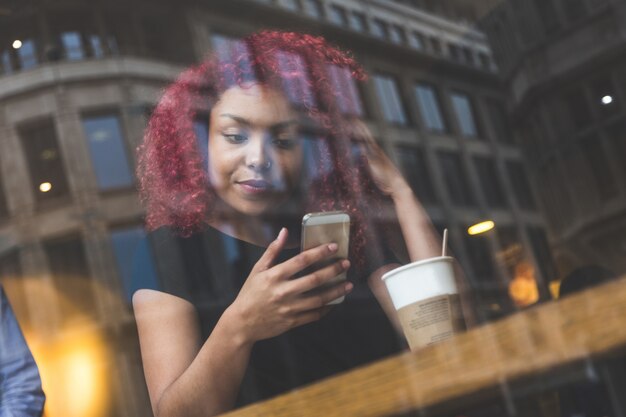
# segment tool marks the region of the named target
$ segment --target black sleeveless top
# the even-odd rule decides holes
[[[398,262],[391,256],[368,256],[366,265],[358,275],[351,269],[348,273],[348,279],[356,285],[344,302],[336,306],[319,321],[301,326],[276,337],[255,343],[237,401],[237,407],[265,399],[301,386],[399,352],[403,348],[401,340],[395,332],[368,286],[366,280],[370,273],[383,265]],[[207,339],[223,312],[234,300],[254,265],[266,249],[232,237],[210,227],[204,232],[185,238],[178,237],[166,229],[160,229],[152,233],[150,237],[155,253],[155,260],[160,271],[162,291],[178,296],[191,302],[197,309],[203,340]],[[289,249],[281,252],[277,264],[298,254],[300,249]]]

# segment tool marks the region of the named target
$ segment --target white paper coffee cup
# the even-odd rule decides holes
[[[384,274],[382,278],[389,292],[411,350],[418,349],[451,338],[454,334],[463,330],[464,326],[454,272],[455,258],[447,256],[441,256],[418,261],[398,268]]]

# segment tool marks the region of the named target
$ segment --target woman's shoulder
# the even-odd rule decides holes
[[[161,291],[150,289],[139,289],[132,295],[132,303],[135,311],[140,310],[163,309],[175,308],[177,310],[182,312],[186,310],[190,312],[194,312],[195,308],[191,302],[185,299],[175,295]]]

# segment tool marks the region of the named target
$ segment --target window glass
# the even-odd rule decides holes
[[[102,191],[132,186],[133,182],[133,176],[130,168],[127,154],[125,141],[123,136],[119,119],[117,115],[101,115],[103,116],[83,117],[82,123],[92,160],[93,168],[95,172],[99,188]]]
[[[404,30],[402,27],[395,25],[391,25],[389,28],[389,38],[391,42],[398,44],[403,44],[405,41],[405,35]]]
[[[419,50],[425,49],[424,48],[424,37],[421,33],[413,31],[411,33],[409,37],[409,45],[413,48]]]
[[[60,150],[58,144],[55,126],[51,119],[31,125],[25,126],[20,130],[20,134],[28,167],[32,189],[37,201],[43,202],[44,201],[66,196],[69,192],[66,174]]]
[[[304,0],[303,4],[305,13],[312,17],[320,19],[323,15],[321,2],[318,0]]]
[[[388,35],[388,28],[387,23],[379,19],[373,19],[372,21],[371,28],[371,32],[375,37],[383,39],[386,39]]]
[[[521,162],[514,161],[508,161],[506,164],[507,170],[518,206],[523,209],[532,210],[536,208],[535,200],[524,168]]]
[[[381,105],[385,119],[388,122],[395,123],[403,125],[407,124],[407,120],[396,80],[389,76],[383,75],[374,75],[373,79],[375,88],[379,99],[379,104]]]
[[[336,5],[332,5],[329,9],[330,14],[329,15],[330,21],[335,24],[341,26],[347,26],[348,20],[346,10],[342,7]]]
[[[463,165],[460,157],[457,153],[444,151],[440,151],[439,154],[440,167],[447,187],[448,194],[452,203],[458,206],[471,206],[475,205],[475,200],[473,192],[470,187],[467,177],[466,169]]]
[[[65,57],[69,60],[81,60],[85,58],[85,52],[83,47],[83,43],[80,32],[66,32],[61,34],[61,40],[65,53]]]
[[[437,93],[433,87],[425,84],[420,84],[415,87],[415,92],[422,121],[428,130],[436,132],[443,132],[447,131],[444,121],[441,110]]]
[[[347,114],[362,116],[363,114],[363,110],[358,90],[355,82],[351,75],[350,70],[347,68],[334,65],[329,65],[328,70],[331,82],[336,93],[337,103],[341,112]]]
[[[101,58],[104,54],[102,43],[100,37],[97,35],[90,35],[89,38],[89,44],[90,42],[92,56],[95,58]]]
[[[398,148],[398,154],[400,165],[409,184],[422,203],[427,204],[434,204],[438,202],[429,171],[426,164],[425,156],[423,150],[415,147],[402,146]]]
[[[452,104],[457,120],[461,134],[468,137],[475,137],[478,135],[472,103],[467,95],[460,93],[452,93],[451,96]]]
[[[6,74],[10,74],[14,71],[13,70],[11,59],[11,56],[8,50],[7,51],[3,51],[0,55],[0,60],[2,64],[3,73]]]
[[[142,227],[132,227],[113,230],[111,233],[111,240],[118,271],[123,288],[126,300],[130,302],[135,291],[143,288],[156,290],[160,288],[158,281],[152,250],[148,239]]]
[[[476,168],[484,195],[489,206],[495,208],[505,208],[507,204],[506,196],[503,189],[500,179],[501,177],[495,164],[494,160],[488,157],[482,157],[476,156],[474,160]]]
[[[365,32],[367,29],[366,18],[364,14],[357,12],[351,12],[349,18],[349,24],[352,29],[357,31],[360,32]]]
[[[293,11],[297,11],[301,8],[300,7],[298,0],[283,0],[282,3],[283,6],[289,10]]]
[[[35,44],[33,40],[23,40],[21,47],[17,51],[20,67],[23,70],[33,68],[38,65],[37,50],[36,52]]]

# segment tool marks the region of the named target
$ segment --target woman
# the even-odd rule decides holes
[[[293,33],[263,32],[247,37],[243,43],[184,73],[165,93],[151,118],[140,153],[139,176],[147,208],[147,225],[151,229],[167,227],[179,234],[190,276],[194,274],[207,291],[139,290],[133,299],[147,384],[155,416],[211,416],[394,353],[401,347],[383,311],[394,321],[396,317],[380,278],[384,272],[397,266],[394,256],[377,249],[374,226],[364,217],[364,200],[371,201],[377,188],[393,200],[412,260],[438,255],[439,243],[424,212],[400,174],[377,146],[362,122],[342,116],[328,74],[329,64],[349,70],[354,79],[363,80],[365,75],[352,58],[317,37]],[[327,244],[301,253],[298,248],[300,220],[307,211],[345,210],[352,218],[350,260],[343,259],[293,280],[313,263],[332,258],[337,245]],[[224,266],[216,266],[233,251],[201,253],[187,244],[195,239],[199,242],[222,242],[226,248],[236,248],[236,259]],[[207,158],[195,140],[194,119],[209,113]],[[349,137],[359,140],[367,166],[352,163]],[[347,270],[349,280],[314,294],[310,292]],[[326,303],[353,292],[341,305],[331,308]],[[188,278],[171,276],[176,283]],[[203,292],[220,295],[200,297]]]

